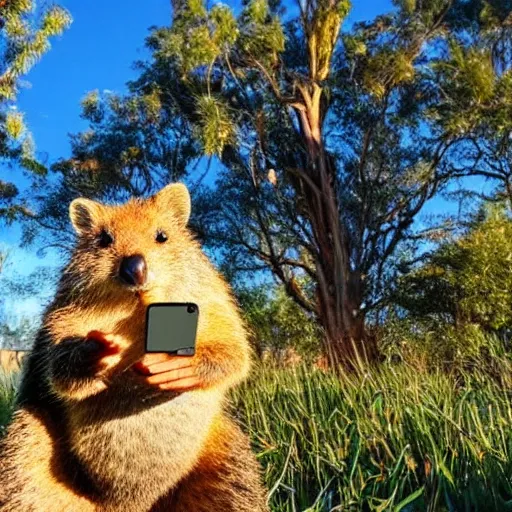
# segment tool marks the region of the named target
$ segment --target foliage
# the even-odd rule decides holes
[[[82,99],[83,117],[91,123],[90,130],[71,136],[73,158],[67,160],[61,159],[52,166],[52,170],[59,175],[60,180],[39,180],[33,189],[33,197],[42,203],[37,216],[31,217],[24,225],[23,243],[30,243],[43,230],[44,236],[43,247],[56,247],[65,251],[69,249],[74,239],[68,220],[68,205],[76,197],[83,196],[106,201],[124,201],[130,197],[137,197],[153,193],[169,182],[183,180],[189,172],[188,165],[197,156],[197,151],[181,122],[177,118],[174,105],[163,102],[165,95],[155,83],[145,87],[126,97],[110,93],[101,98],[97,90],[90,93]],[[168,68],[168,79],[172,82],[177,80]]]
[[[406,361],[411,365],[423,371],[433,371],[442,370],[449,373],[460,382],[464,382],[463,372],[479,366],[487,378],[496,378],[499,374],[499,368],[495,365],[496,358],[510,358],[510,343],[494,333],[485,333],[478,325],[472,324],[456,327],[445,324],[441,325],[436,322],[420,321],[410,317],[389,320],[380,331],[379,347],[381,356],[388,362]]]
[[[505,331],[512,328],[512,313],[510,307],[512,296],[512,273],[510,269],[512,258],[512,221],[502,207],[490,207],[482,220],[473,223],[465,235],[455,240],[444,243],[428,257],[425,263],[402,278],[396,296],[396,302],[413,317],[448,322],[456,326],[469,323],[477,324],[487,331]]]
[[[448,47],[433,61],[433,69],[439,82],[437,103],[429,114],[437,134],[450,134],[456,142],[452,149],[452,160],[446,170],[453,176],[481,176],[495,185],[494,194],[506,197],[512,205],[512,195],[510,157],[510,146],[512,95],[512,69],[511,20],[512,6],[508,0],[493,0],[489,1],[472,0],[464,2],[455,2],[455,7],[448,17],[448,21],[455,29],[448,34]]]
[[[2,292],[0,299],[0,348],[20,350],[30,349],[34,340],[40,321],[39,315],[28,316],[21,312],[13,310],[12,306],[27,299],[37,297],[43,305],[48,299],[48,294],[52,293],[60,272],[56,268],[42,267],[35,268],[29,275],[21,275],[13,270],[15,258],[12,254],[4,254],[3,267],[0,272],[0,288]]]
[[[49,39],[60,34],[71,24],[71,17],[67,11],[55,5],[35,14],[35,3],[31,0],[3,0],[0,5],[0,162],[10,164],[15,163],[36,174],[44,174],[45,168],[35,159],[32,139],[25,126],[23,113],[16,111],[16,98],[22,79],[50,47]],[[12,221],[22,214],[31,214],[25,202],[19,202],[19,191],[13,183],[0,180],[0,219]]]
[[[14,324],[7,319],[3,318],[3,321],[0,325],[0,349],[11,350],[29,350],[31,349],[41,322],[36,319],[24,316],[16,319]]]
[[[230,121],[228,111],[225,104],[221,101],[211,96],[202,96],[197,98],[197,110],[199,118],[198,127],[198,137],[201,142],[205,154],[209,156],[221,153],[226,144],[234,143],[234,130]]]
[[[306,360],[311,360],[318,356],[321,350],[321,342],[322,336],[314,319],[309,316],[295,303],[289,297],[281,286],[259,285],[261,286],[247,287],[236,292],[243,314],[251,333],[252,342],[258,353],[262,354],[265,350],[275,355],[285,352],[291,348]]]

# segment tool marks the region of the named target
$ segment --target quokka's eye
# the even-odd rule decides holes
[[[155,237],[156,242],[161,243],[159,244],[165,243],[168,239],[167,235],[164,232],[160,231],[158,233],[157,231],[156,239]]]
[[[114,239],[110,233],[104,229],[100,233],[98,241],[100,247],[105,248],[109,246],[113,243]]]

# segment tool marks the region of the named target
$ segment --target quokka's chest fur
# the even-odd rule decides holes
[[[126,496],[137,497],[139,502],[150,501],[177,484],[179,480],[193,468],[203,445],[207,439],[212,422],[221,411],[222,393],[217,390],[199,390],[183,393],[170,400],[138,388],[127,376],[93,399],[71,404],[68,413],[70,447],[93,479],[113,501],[124,501]]]

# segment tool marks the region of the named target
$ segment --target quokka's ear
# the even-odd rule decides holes
[[[191,209],[191,200],[189,191],[185,184],[181,183],[173,183],[163,188],[154,196],[157,203],[162,207],[171,211],[182,225],[186,225],[190,217]]]
[[[98,224],[103,208],[101,204],[92,200],[84,198],[77,198],[71,202],[69,209],[69,213],[72,224],[75,230],[79,234],[84,234],[91,231]]]

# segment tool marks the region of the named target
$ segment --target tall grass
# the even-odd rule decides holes
[[[501,380],[494,380],[474,368],[461,379],[461,374],[447,374],[440,371],[422,372],[407,364],[393,365],[385,364],[376,369],[337,376],[303,368],[276,371],[266,370],[234,394],[234,410],[248,429],[265,472],[272,509],[277,511],[384,510],[466,510],[497,511],[512,510],[512,464],[510,458],[512,446],[512,428],[511,387],[504,388]]]
[[[3,433],[6,426],[10,420],[12,413],[14,404],[15,394],[19,379],[19,374],[12,372],[4,372],[0,367],[0,438]]]
[[[358,371],[339,375],[301,367],[284,369],[260,368],[252,379],[232,394],[232,410],[250,433],[256,453],[263,467],[272,511],[386,510],[403,511],[499,511],[512,510],[512,405],[512,375],[510,359],[503,351],[496,351],[489,342],[482,351],[472,349],[449,371],[405,363],[384,363],[375,368],[362,368]],[[5,425],[11,414],[16,378],[4,376],[0,377],[0,424]]]

